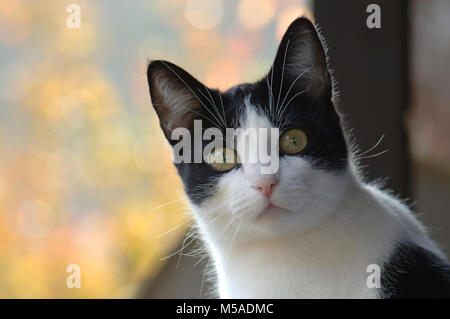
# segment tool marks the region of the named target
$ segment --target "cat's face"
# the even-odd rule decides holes
[[[291,24],[281,42],[272,68],[263,79],[255,83],[238,85],[224,92],[207,88],[182,69],[166,61],[152,61],[147,71],[152,101],[159,117],[162,129],[170,144],[175,147],[179,141],[174,139],[173,131],[181,127],[192,133],[189,141],[193,144],[198,132],[203,133],[209,128],[214,128],[225,136],[227,128],[241,129],[236,135],[236,144],[225,152],[235,159],[226,165],[217,165],[204,160],[199,163],[183,162],[175,164],[201,225],[211,236],[228,241],[239,231],[241,238],[252,239],[311,229],[328,217],[339,202],[340,195],[345,185],[343,176],[347,173],[348,153],[339,118],[332,102],[332,88],[324,51],[314,26],[306,19],[300,18]],[[270,146],[271,154],[276,156],[276,169],[265,173],[261,168],[269,166],[259,161],[248,162],[246,154],[258,153],[259,144],[249,143],[242,130],[255,129],[258,139]],[[198,148],[189,155],[190,159],[203,152],[209,141],[203,139]],[[278,129],[274,144],[269,129]],[[202,130],[195,127],[194,120],[201,120]],[[218,149],[214,149],[213,154],[217,154]]]

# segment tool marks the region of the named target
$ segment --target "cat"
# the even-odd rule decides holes
[[[223,132],[225,128],[279,128],[279,169],[273,174],[261,174],[262,163],[231,162],[226,165],[218,165],[215,161],[196,163],[178,162],[174,164],[183,183],[201,237],[212,259],[219,298],[450,298],[450,266],[442,252],[428,236],[423,226],[404,203],[377,185],[363,181],[341,115],[335,107],[333,81],[321,36],[312,22],[302,16],[291,23],[281,41],[273,64],[267,75],[257,82],[237,85],[223,92],[208,88],[181,68],[169,62],[160,60],[149,62],[147,73],[151,100],[159,119],[161,128],[169,143],[174,147],[178,141],[172,137],[173,130],[180,127],[193,132],[195,120],[202,120],[203,129],[216,128]],[[238,135],[236,149],[218,149],[219,157],[227,153],[239,157],[239,144],[244,142]]]

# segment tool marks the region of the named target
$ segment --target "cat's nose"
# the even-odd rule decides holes
[[[275,187],[278,183],[278,179],[275,177],[268,177],[270,178],[266,178],[258,180],[252,187],[257,190],[261,192],[265,197],[270,198]]]

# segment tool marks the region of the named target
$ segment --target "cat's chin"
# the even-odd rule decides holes
[[[307,204],[298,202],[297,209],[286,208],[279,205],[275,200],[275,203],[271,202],[264,204],[263,208],[253,212],[253,214],[249,214],[242,216],[246,221],[240,232],[247,234],[245,237],[252,241],[260,239],[266,239],[295,234],[299,235],[302,233],[307,232],[316,227],[326,220],[329,216],[328,210],[324,209],[315,209]]]
[[[265,208],[255,217],[255,221],[258,221],[275,220],[282,217],[283,216],[290,213],[290,211],[286,209],[269,202]]]

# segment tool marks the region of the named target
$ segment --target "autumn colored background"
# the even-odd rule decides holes
[[[179,241],[190,222],[185,215],[186,207],[180,183],[170,162],[170,153],[161,133],[150,103],[145,74],[148,59],[164,58],[179,64],[213,87],[226,88],[244,80],[255,80],[267,71],[275,53],[277,42],[289,23],[298,15],[310,14],[308,1],[238,0],[227,1],[211,0],[62,1],[58,0],[27,1],[23,0],[1,0],[0,8],[0,297],[21,298],[133,297],[142,281],[157,274],[165,262],[159,260],[167,255]],[[81,289],[69,289],[66,285],[68,264],[78,264],[81,268]],[[67,6],[74,3],[81,7],[81,29],[67,28]]]
[[[0,298],[120,298],[163,294],[139,294],[141,289],[156,277],[165,280],[161,271],[191,225],[181,184],[171,163],[170,151],[161,133],[149,98],[146,74],[148,59],[165,59],[176,63],[210,86],[225,89],[240,82],[258,79],[268,71],[283,33],[291,21],[301,15],[312,17],[313,1],[299,0],[70,0],[0,0]],[[448,0],[411,0],[409,13],[411,38],[409,51],[409,110],[404,116],[409,138],[411,158],[412,199],[434,238],[438,239],[444,250],[450,254],[450,219],[447,212],[450,202],[450,100],[450,35],[448,17],[450,6]],[[68,289],[66,267],[77,263],[81,268],[81,288]],[[69,4],[78,4],[81,9],[81,28],[70,29],[67,25]],[[175,282],[168,295],[183,285],[192,290],[189,283]],[[368,116],[357,120],[372,120]],[[197,296],[197,290],[188,295]]]

